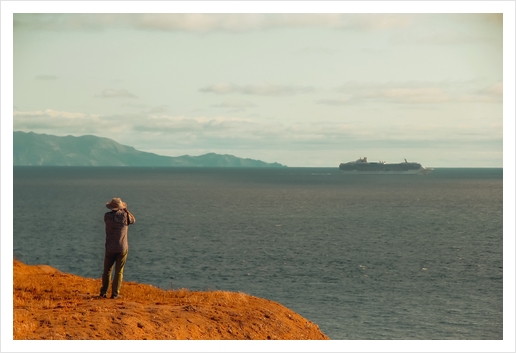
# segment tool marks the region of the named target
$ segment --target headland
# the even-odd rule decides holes
[[[293,311],[276,302],[239,292],[213,291],[191,291],[186,289],[164,290],[151,285],[128,282],[123,283],[121,299],[98,298],[101,279],[86,278],[62,272],[48,265],[30,265],[14,260],[13,265],[13,339],[18,340],[212,340],[326,340],[330,339],[316,325]]]

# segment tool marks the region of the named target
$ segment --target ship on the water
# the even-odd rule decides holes
[[[349,174],[408,174],[425,175],[430,173],[434,168],[425,168],[420,163],[414,162],[408,162],[405,158],[405,162],[397,163],[386,163],[385,161],[373,162],[368,162],[367,157],[364,157],[352,162],[342,163],[339,165],[339,169],[344,173]]]

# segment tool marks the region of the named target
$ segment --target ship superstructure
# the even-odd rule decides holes
[[[339,165],[339,169],[344,173],[361,174],[414,174],[425,175],[430,173],[434,168],[425,168],[420,163],[414,162],[408,162],[405,158],[405,162],[399,163],[386,163],[385,161],[373,162],[369,162],[366,157],[362,157],[357,160],[352,162],[342,163]]]

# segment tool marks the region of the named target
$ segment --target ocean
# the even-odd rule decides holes
[[[93,278],[101,277],[105,237],[103,219],[105,204],[113,197],[122,197],[137,220],[129,229],[129,254],[123,280],[155,285],[164,289],[217,290],[241,292],[279,302],[316,324],[333,340],[502,340],[503,334],[503,169],[437,168],[429,175],[344,175],[336,168],[272,168],[268,169],[85,167],[13,167],[13,256],[28,264],[48,264],[62,271]]]

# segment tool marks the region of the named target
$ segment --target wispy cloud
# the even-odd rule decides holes
[[[483,35],[473,35],[470,33],[466,33],[457,29],[441,29],[430,32],[422,33],[404,32],[391,37],[390,42],[394,44],[421,45],[456,45],[480,42],[493,42],[493,38]]]
[[[497,82],[493,84],[480,90],[480,93],[483,94],[491,95],[499,97],[502,97],[503,95],[503,83],[501,82]]]
[[[502,14],[460,13],[455,14],[450,13],[446,14],[419,14],[415,23],[414,30],[410,31],[401,31],[393,32],[388,42],[394,44],[416,46],[432,45],[435,46],[451,46],[467,44],[489,43],[495,45],[502,45]],[[455,25],[449,26],[450,22]],[[490,31],[485,29],[490,27]]]
[[[316,103],[325,105],[336,106],[361,103],[362,102],[377,102],[411,104],[430,104],[460,102],[465,103],[472,102],[501,103],[503,93],[502,82],[497,82],[486,87],[478,88],[471,88],[477,86],[469,82],[451,82],[447,81],[439,82],[414,82],[359,83],[353,82],[348,82],[336,90],[341,93],[339,97],[322,99],[317,100]]]
[[[380,99],[395,103],[414,103],[418,104],[421,103],[425,104],[430,103],[442,103],[450,101],[450,97],[442,88],[426,87],[421,88],[394,88],[372,93],[364,98],[369,99]]]
[[[73,112],[59,111],[49,109],[38,111],[14,111],[13,116],[13,126],[14,130],[31,131],[59,134],[88,133],[95,134],[105,129],[109,129],[111,124],[98,115]]]
[[[168,112],[170,108],[168,105],[162,105],[160,106],[156,106],[149,109],[148,112],[150,114],[160,114]]]
[[[315,88],[308,86],[282,85],[276,85],[265,83],[263,84],[247,85],[242,86],[226,82],[222,82],[204,87],[198,90],[202,92],[220,94],[228,94],[233,93],[249,95],[272,96],[282,96],[313,92]]]
[[[51,110],[43,111],[14,111],[13,130],[30,131],[60,135],[69,135],[94,134],[100,136],[109,136],[119,142],[147,151],[149,145],[156,149],[163,149],[177,147],[204,148],[216,151],[222,146],[236,150],[247,148],[263,149],[265,147],[286,150],[296,149],[309,150],[315,148],[331,148],[336,149],[344,143],[369,143],[379,147],[403,143],[435,145],[464,143],[468,144],[481,143],[500,144],[502,140],[502,121],[485,122],[482,126],[469,124],[467,120],[442,122],[418,121],[398,123],[392,122],[377,126],[372,126],[367,122],[323,121],[308,123],[295,122],[291,123],[247,118],[237,118],[228,116],[208,117],[200,116],[196,117],[178,116],[162,114],[97,115]]]
[[[242,32],[275,28],[293,28],[314,27],[361,30],[378,30],[405,27],[414,22],[413,15],[409,14],[341,14],[337,13],[317,14],[257,14],[253,13],[235,14],[213,14],[191,13],[174,14],[168,13],[155,13],[151,14],[14,14],[14,27],[18,29],[59,31],[70,30],[101,30],[112,28],[122,27],[145,30],[174,31],[185,31],[203,33],[211,31]]]
[[[212,107],[221,108],[245,108],[254,107],[255,105],[249,102],[237,101],[226,101],[219,104],[212,105]]]
[[[120,105],[121,107],[133,109],[137,109],[141,110],[150,109],[151,107],[150,105],[142,103],[135,103],[131,101],[130,102],[124,103]]]
[[[243,101],[226,101],[219,104],[215,104],[211,106],[214,108],[218,108],[227,109],[227,113],[234,113],[246,111],[248,107],[249,108],[251,108],[257,106],[249,102]]]
[[[104,98],[137,98],[137,96],[125,89],[104,89],[100,94],[95,96],[95,97]]]

